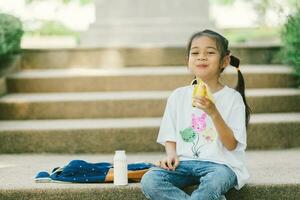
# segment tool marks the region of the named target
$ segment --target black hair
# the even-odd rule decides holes
[[[203,30],[205,31],[198,32],[193,34],[189,40],[187,47],[187,60],[188,60],[190,53],[192,43],[194,39],[202,36],[206,36],[216,41],[216,44],[219,51],[221,55],[221,62],[223,62],[225,57],[226,56],[230,54],[230,50],[228,50],[228,40],[224,37],[218,33],[211,30]],[[245,105],[245,122],[247,129],[250,120],[250,116],[251,110],[248,104],[247,103],[245,95],[245,82],[242,74],[239,68],[240,61],[237,57],[230,55],[230,65],[237,68],[238,74],[238,82],[235,88],[235,90],[239,92],[241,95],[243,99],[243,101]],[[224,68],[221,70],[221,74],[223,72]]]

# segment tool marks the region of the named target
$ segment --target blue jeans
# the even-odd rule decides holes
[[[160,168],[156,167],[147,172],[143,177],[141,181],[142,187],[142,191],[147,199],[158,200],[187,200],[185,199],[194,200],[218,200],[224,198],[223,194],[224,194],[230,189],[234,187],[237,183],[237,179],[235,173],[228,167],[224,165],[206,161],[201,161],[191,160],[189,161],[181,161],[175,171],[170,171]],[[197,189],[190,195],[189,195],[182,190],[184,188],[193,185],[199,185]]]

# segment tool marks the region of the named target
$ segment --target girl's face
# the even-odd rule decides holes
[[[196,38],[192,40],[191,48],[189,53],[188,66],[189,70],[198,78],[204,80],[202,81],[215,79],[218,80],[220,74],[221,64],[221,55],[218,49],[217,48],[216,41],[206,36],[201,36]]]

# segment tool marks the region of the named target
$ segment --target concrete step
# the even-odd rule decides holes
[[[61,68],[69,68],[81,66],[100,67],[120,67],[127,66],[125,67],[138,66],[169,66],[186,65],[186,46],[160,46],[148,46],[116,47],[84,48],[73,48],[43,49],[22,49],[22,69],[38,69]],[[230,51],[236,56],[240,58],[243,64],[260,64],[281,63],[279,59],[275,60],[280,49],[279,45],[234,45],[230,46]]]
[[[159,117],[163,115],[167,99],[171,92],[169,91],[149,91],[145,92],[137,91],[133,92],[108,92],[74,93],[45,93],[23,94],[10,94],[0,98],[0,119],[4,120],[13,119],[11,120],[28,119],[67,119],[90,118],[115,118],[138,117]],[[246,91],[248,102],[252,109],[253,113],[286,112],[300,112],[300,89],[250,89]]]
[[[183,85],[189,84],[193,78],[190,74],[185,66],[178,66],[176,67],[137,67],[127,68],[105,69],[90,69],[76,68],[72,69],[24,70],[8,77],[7,78],[7,87],[9,93],[30,93],[53,92],[68,92],[115,91],[156,90],[172,90]],[[291,67],[279,65],[243,65],[241,69],[244,75],[247,88],[280,88],[293,87],[296,82],[296,78],[293,74],[293,70]],[[235,87],[237,79],[237,75],[236,70],[232,67],[228,67],[225,71],[222,78],[226,84]]]
[[[29,154],[15,155],[1,154],[0,159],[0,200],[20,199],[52,200],[69,199],[113,199],[111,200],[120,199],[128,200],[137,199],[146,199],[142,196],[140,183],[131,183],[127,186],[123,187],[117,187],[110,183],[100,184],[73,184],[51,183],[34,183],[33,178],[40,171],[47,171],[51,172],[52,168],[63,166],[72,160],[79,159],[91,162],[112,162],[113,154],[62,155],[52,154]],[[292,149],[288,150],[256,151],[247,151],[246,163],[251,175],[249,182],[239,191],[231,190],[226,194],[227,200],[234,200],[238,199],[243,200],[269,200],[298,199],[300,192],[300,156],[300,149]],[[137,150],[134,154],[127,153],[128,163],[140,161],[154,162],[165,155],[162,153],[138,153]],[[196,188],[191,187],[186,190],[188,192]]]
[[[90,119],[56,120],[38,120],[0,121],[0,153],[40,153],[44,152],[53,153],[110,153],[117,149],[125,149],[129,152],[147,152],[160,151],[163,149],[161,145],[156,144],[156,140],[161,118],[129,118],[125,119]],[[280,113],[276,114],[256,114],[252,115],[248,132],[248,149],[282,149],[287,148],[300,147],[300,140],[299,136],[300,128],[300,113]]]

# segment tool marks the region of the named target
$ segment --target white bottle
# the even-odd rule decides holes
[[[114,160],[114,184],[117,185],[127,185],[128,183],[128,175],[127,162],[126,155],[124,150],[117,150],[119,151],[115,151]]]

